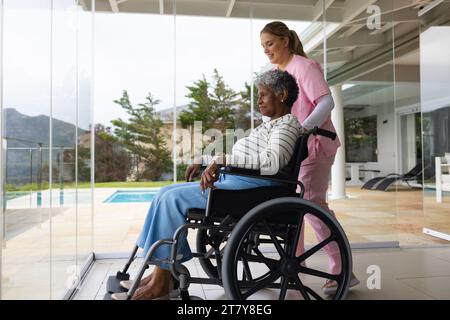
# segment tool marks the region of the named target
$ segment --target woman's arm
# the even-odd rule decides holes
[[[317,100],[317,104],[313,111],[305,120],[301,125],[308,130],[310,130],[317,126],[317,127],[321,127],[321,126],[327,119],[330,115],[334,107],[334,101],[331,94],[328,94],[321,97]]]

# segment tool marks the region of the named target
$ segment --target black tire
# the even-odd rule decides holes
[[[203,257],[199,257],[198,259],[201,266],[204,271],[210,278],[217,279],[219,278],[219,274],[217,266],[213,264],[211,259],[209,258]],[[208,249],[206,244],[207,234],[207,230],[205,229],[199,229],[197,232],[196,241],[196,245],[197,253],[201,254],[206,255],[209,249]]]
[[[244,300],[252,297],[255,293],[268,288],[274,288],[279,289],[278,299],[284,300],[289,289],[304,299],[344,299],[347,293],[352,272],[352,263],[351,250],[346,235],[336,219],[323,209],[309,201],[298,198],[285,197],[267,201],[255,207],[244,216],[235,227],[232,232],[224,252],[222,271],[222,275],[225,292],[230,299],[237,300]],[[330,237],[309,249],[297,257],[295,252],[302,223],[305,214],[310,214],[320,219],[330,229]],[[339,249],[341,260],[341,274],[331,276],[328,272],[310,268],[300,265],[329,243],[336,243]],[[304,285],[298,274],[308,277],[314,277],[319,278],[321,282],[325,279],[336,280],[338,284],[336,292],[330,296],[326,296],[322,293],[321,284],[315,292],[311,287],[318,285]],[[274,254],[281,259],[273,258],[273,255],[264,255],[259,248],[260,241],[248,240],[256,234],[260,240],[269,238],[267,244],[276,249]],[[254,280],[249,267],[249,262],[258,264],[258,268],[253,269],[265,274]],[[243,275],[239,278],[240,270],[247,270],[248,276]],[[265,269],[269,271],[259,271]],[[279,283],[275,282],[280,279]]]

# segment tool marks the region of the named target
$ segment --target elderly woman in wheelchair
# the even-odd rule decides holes
[[[347,294],[351,269],[351,253],[345,233],[335,219],[321,208],[302,198],[304,190],[302,183],[296,180],[301,163],[307,156],[307,139],[310,134],[321,134],[334,139],[336,134],[318,129],[305,132],[296,118],[290,114],[290,109],[298,97],[299,90],[295,80],[289,73],[272,69],[257,78],[258,94],[258,105],[262,115],[271,118],[252,131],[249,136],[237,141],[230,154],[202,158],[209,163],[201,176],[201,181],[176,184],[162,188],[152,202],[139,238],[129,260],[122,271],[108,280],[109,297],[116,300],[133,299],[159,299],[168,297],[175,282],[183,299],[190,299],[188,288],[190,283],[216,284],[224,287],[226,293],[230,299],[250,299],[263,290],[276,289],[278,299],[288,299],[288,292],[296,292],[304,299],[323,298],[304,277],[336,280],[338,287],[332,298],[341,299]],[[322,220],[331,235],[299,256],[295,254],[304,214],[311,214]],[[333,246],[334,250],[339,250],[341,258],[341,269],[339,274],[330,274],[326,271],[308,268],[305,261],[327,246]],[[128,268],[136,256],[138,248],[142,247],[145,257],[135,280],[129,280]],[[193,278],[183,263],[197,257],[208,278]],[[192,253],[187,241],[187,229],[197,229],[197,252]],[[193,164],[186,171],[187,181],[191,181],[201,168],[201,164]],[[155,265],[152,274],[142,279],[145,270],[151,264]]]

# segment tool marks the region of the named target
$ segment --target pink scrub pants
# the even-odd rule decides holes
[[[302,163],[299,175],[299,180],[305,185],[305,191],[304,198],[313,202],[321,207],[332,215],[335,216],[334,212],[329,208],[326,200],[326,196],[331,169],[331,167],[334,161],[334,156],[328,157],[320,153],[313,161],[307,159]],[[336,243],[332,242],[323,248],[328,255],[329,263],[329,270],[331,274],[339,274],[341,271],[341,262],[339,249]],[[305,218],[315,231],[316,237],[319,242],[323,241],[330,235],[330,231],[319,219],[306,213]],[[304,224],[303,224],[296,252],[297,256],[301,255],[304,251]]]

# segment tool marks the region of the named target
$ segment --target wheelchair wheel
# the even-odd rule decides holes
[[[212,258],[208,257],[214,254],[214,253],[211,247],[207,246],[207,229],[201,229],[197,231],[196,244],[197,253],[205,255],[203,257],[199,257],[198,259],[201,266],[204,271],[208,276],[208,277],[216,279],[219,278],[219,274],[218,270],[217,265],[213,264]]]
[[[352,270],[351,250],[346,236],[342,228],[333,216],[318,206],[308,201],[298,198],[289,198],[285,197],[272,200],[262,203],[251,210],[241,219],[232,232],[224,252],[222,272],[224,289],[229,298],[238,300],[253,299],[303,299],[307,300],[316,299],[344,299],[347,294]],[[297,256],[296,251],[301,228],[304,223],[303,217],[308,214],[308,219],[319,219],[327,229],[328,236]],[[338,275],[329,274],[327,254],[322,254],[325,248],[339,254],[341,267]],[[330,295],[325,295],[321,288],[327,279],[337,281],[336,291]]]

